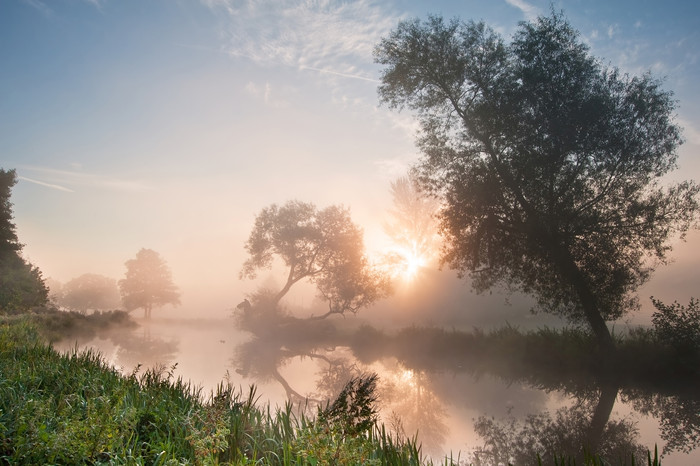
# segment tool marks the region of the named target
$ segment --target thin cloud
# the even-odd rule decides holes
[[[300,69],[304,70],[308,70],[317,71],[317,72],[330,74],[343,77],[368,81],[375,83],[380,83],[381,81],[363,76],[339,72],[326,69],[322,69],[313,67],[305,66],[301,66]]]
[[[51,17],[54,13],[52,9],[47,5],[43,2],[39,0],[23,0],[24,3],[34,8],[41,13],[44,17]]]
[[[540,13],[538,8],[522,0],[505,0],[507,4],[508,4],[520,10],[524,15],[527,20],[531,21],[537,18]]]
[[[103,10],[103,6],[105,2],[104,0],[82,0],[85,2],[93,6],[99,10],[101,13]]]
[[[59,185],[48,183],[33,179],[22,176],[18,176],[19,179],[22,180],[39,185],[53,189],[65,192],[76,192],[70,189]]]
[[[358,64],[372,64],[372,50],[379,39],[395,27],[400,18],[370,0],[347,2],[336,0],[321,2],[310,0],[274,0],[248,1],[237,5],[225,0],[200,0],[214,10],[222,9],[228,14],[226,32],[229,38],[227,51],[231,56],[247,58],[259,64],[268,66],[283,65],[322,72],[348,78],[372,80],[371,73],[362,71],[347,73],[343,70],[357,69]]]
[[[19,169],[36,173],[50,180],[49,182],[37,182],[56,189],[65,185],[107,189],[116,191],[131,192],[140,192],[153,190],[152,188],[139,181],[121,179],[95,174],[83,172],[56,169],[48,167],[26,166],[20,166]],[[36,182],[36,180],[27,178],[27,181]]]
[[[283,99],[278,98],[276,94],[273,94],[272,86],[268,81],[263,85],[259,85],[251,81],[245,87],[246,92],[254,97],[262,99],[265,105],[275,108],[281,108],[289,106],[289,102]]]

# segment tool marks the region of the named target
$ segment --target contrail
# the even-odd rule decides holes
[[[307,66],[300,66],[300,69],[306,69],[316,71],[322,73],[326,73],[344,77],[363,80],[368,81],[375,83],[380,83],[380,81],[375,79],[364,77],[359,75],[355,75],[343,73],[338,72],[325,69],[321,69]]]
[[[18,176],[19,179],[50,188],[66,192],[75,192],[72,190],[59,185],[51,184],[36,180],[32,179],[22,176]]]

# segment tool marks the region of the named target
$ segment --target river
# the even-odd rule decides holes
[[[307,334],[289,329],[283,333],[257,330],[256,335],[239,329],[232,318],[217,320],[163,320],[143,321],[135,328],[113,330],[87,340],[66,340],[53,344],[60,351],[90,348],[98,350],[109,363],[126,373],[160,365],[174,368],[174,374],[209,392],[225,378],[245,392],[254,384],[262,402],[280,406],[289,400],[298,405],[321,403],[334,397],[350,377],[373,371],[379,375],[378,390],[381,420],[392,430],[410,436],[417,434],[425,453],[436,459],[449,454],[465,462],[488,464],[517,460],[558,441],[556,448],[580,444],[582,438],[595,434],[608,452],[653,449],[657,444],[664,466],[700,464],[699,434],[700,396],[666,395],[641,391],[617,385],[595,386],[504,376],[502,372],[474,368],[474,364],[457,355],[431,360],[430,346],[443,335],[438,329],[409,329],[403,347],[382,345],[383,333],[343,320],[341,332],[328,323],[314,323],[315,329]]]

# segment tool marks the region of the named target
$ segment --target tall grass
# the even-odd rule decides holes
[[[243,393],[224,380],[209,396],[203,396],[200,389],[173,376],[173,368],[158,368],[123,376],[107,365],[99,355],[91,351],[61,355],[41,341],[36,329],[25,322],[0,325],[0,463],[11,464],[272,464],[425,464],[415,440],[393,438],[381,427],[374,425],[369,429],[350,433],[337,422],[298,414],[291,404],[276,408],[259,404],[255,388]]]

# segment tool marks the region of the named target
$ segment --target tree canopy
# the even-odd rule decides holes
[[[125,278],[118,282],[123,304],[128,312],[143,307],[145,318],[150,318],[153,307],[159,307],[170,303],[175,306],[180,304],[178,289],[173,282],[170,269],[158,253],[150,249],[143,248],[137,254],[135,259],[130,259],[125,263],[127,270]]]
[[[356,312],[386,294],[386,283],[382,276],[370,266],[364,251],[363,232],[352,222],[348,209],[338,206],[331,206],[318,210],[314,204],[297,201],[290,201],[281,206],[274,204],[263,209],[258,215],[245,247],[249,255],[242,268],[240,278],[255,278],[259,270],[272,268],[274,258],[279,258],[288,269],[286,282],[280,291],[275,294],[274,303],[278,303],[296,283],[305,280],[315,284],[320,297],[328,304],[328,315]]]
[[[408,108],[416,113],[422,129],[417,142],[423,156],[417,168],[423,185],[445,203],[439,219],[444,240],[443,260],[462,274],[469,273],[476,289],[482,291],[502,282],[538,297],[539,308],[588,323],[604,345],[613,345],[605,321],[615,319],[636,305],[635,290],[648,279],[656,264],[665,262],[673,236],[681,236],[696,223],[698,186],[691,181],[663,187],[662,177],[677,167],[677,147],[682,143],[681,130],[674,122],[675,100],[652,75],[630,76],[600,63],[562,15],[554,12],[531,22],[521,23],[510,44],[483,23],[444,20],[439,17],[403,22],[375,48],[376,61],[384,66],[379,93],[381,100],[393,108]]]
[[[99,274],[87,273],[71,280],[62,286],[60,295],[57,298],[57,303],[77,312],[86,312],[89,310],[111,310],[119,308],[120,304],[120,295],[116,280]]]
[[[7,312],[18,312],[36,306],[46,304],[48,297],[48,292],[39,269],[28,262],[21,256],[22,244],[19,242],[13,218],[12,204],[10,200],[12,188],[17,183],[16,170],[6,170],[0,169],[0,311]]]

